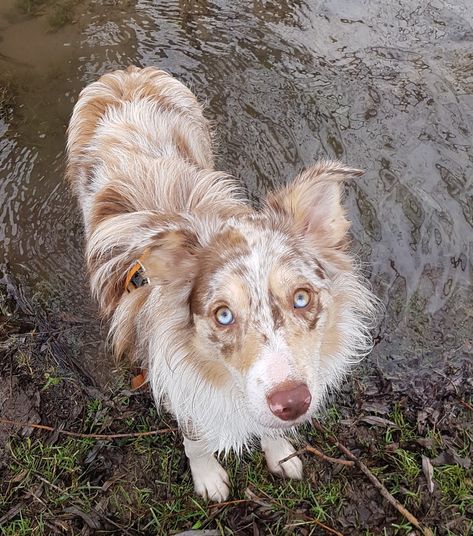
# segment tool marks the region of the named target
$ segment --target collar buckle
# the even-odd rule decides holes
[[[130,292],[137,289],[150,284],[150,280],[145,274],[146,270],[144,266],[142,260],[147,256],[148,251],[144,251],[146,252],[138,259],[134,261],[127,274],[125,282],[125,288],[127,292]]]

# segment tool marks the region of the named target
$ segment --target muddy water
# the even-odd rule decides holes
[[[205,1],[111,0],[107,2],[81,1],[65,12],[56,13],[59,4],[42,3],[28,15],[14,0],[1,0],[0,13],[0,93],[4,98],[0,111],[0,259],[34,291],[53,296],[63,310],[93,323],[95,308],[88,298],[82,260],[82,226],[77,208],[63,181],[65,128],[79,89],[106,71],[131,64],[158,65],[183,79],[207,105],[207,114],[215,125],[219,167],[241,178],[254,202],[320,157],[338,158],[367,172],[347,188],[347,204],[353,227],[354,246],[376,291],[387,309],[377,334],[378,345],[367,366],[379,363],[386,373],[405,376],[470,358],[473,327],[472,300],[473,186],[472,182],[473,76],[473,12],[470,0],[421,3],[411,0],[390,3],[378,1]],[[94,336],[90,335],[90,357],[94,352]]]

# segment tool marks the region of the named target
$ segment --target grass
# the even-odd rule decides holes
[[[74,439],[68,439],[59,445],[48,445],[42,441],[28,438],[23,440],[17,439],[9,444],[11,459],[10,468],[13,482],[19,481],[15,488],[16,492],[27,490],[38,481],[42,482],[46,480],[50,487],[51,494],[50,498],[54,503],[76,494],[81,488],[81,477],[83,457],[91,447],[92,443],[89,439],[78,440]],[[57,489],[59,485],[67,484],[67,487]]]
[[[57,376],[52,372],[45,372],[44,375],[45,382],[43,388],[42,386],[42,391],[47,391],[50,387],[59,385],[59,384],[62,380],[63,379]]]
[[[125,530],[133,528],[144,534],[166,534],[185,529],[202,529],[221,526],[228,529],[225,509],[215,517],[213,508],[193,494],[193,485],[188,471],[183,468],[183,456],[180,440],[173,434],[105,442],[99,442],[88,439],[62,439],[56,444],[48,445],[48,435],[31,438],[12,438],[9,444],[10,461],[6,488],[0,506],[7,506],[23,500],[25,506],[17,517],[4,525],[1,534],[12,535],[42,534],[44,523],[50,523],[59,512],[74,506],[92,517],[104,507],[108,517]],[[336,528],[339,515],[350,501],[347,495],[354,477],[358,478],[353,469],[341,468],[334,475],[331,466],[310,457],[306,458],[306,478],[301,482],[280,480],[268,474],[263,454],[257,450],[241,459],[230,456],[225,462],[233,487],[230,500],[245,500],[245,490],[249,489],[262,501],[262,505],[252,505],[248,519],[248,531],[255,519],[265,533],[277,535],[289,534],[305,526],[311,534],[318,534],[316,520]],[[414,512],[420,507],[420,490],[423,480],[419,454],[400,447],[385,453],[380,443],[376,465],[371,467],[392,493]],[[468,471],[456,465],[435,467],[434,479],[441,493],[444,506],[466,515],[472,508],[471,477]],[[135,402],[126,395],[117,397],[114,404],[124,410],[127,416],[121,423],[130,431],[146,431],[155,427],[159,418],[152,405],[142,414],[128,408]],[[89,432],[98,431],[108,422],[110,407],[98,399],[90,399],[84,409],[82,429]],[[392,416],[398,436],[415,438],[413,426],[397,407]],[[408,535],[413,527],[400,519],[387,524],[383,530],[386,535]],[[332,434],[337,425],[335,412],[329,412],[328,425]],[[117,459],[105,472],[97,460],[114,459],[115,452]],[[328,453],[328,447],[319,436],[316,442]],[[31,499],[35,493],[40,494],[41,504]],[[241,516],[246,516],[246,506],[240,506]],[[54,382],[48,389],[56,389]]]
[[[457,465],[446,465],[434,468],[434,480],[437,484],[443,496],[445,504],[455,504],[463,515],[468,510],[473,508],[473,479],[470,471]]]
[[[2,536],[23,536],[36,535],[43,534],[44,530],[44,525],[41,519],[37,520],[34,526],[31,523],[29,519],[24,519],[21,512],[18,519],[1,527],[1,532]]]
[[[416,455],[401,448],[397,448],[393,453],[392,458],[399,471],[400,474],[405,481],[407,485],[411,486],[415,483],[421,472],[420,464],[417,460]]]
[[[29,352],[20,349],[15,353],[15,358],[16,362],[20,369],[25,370],[28,374],[32,376],[34,374],[32,366],[31,356]]]
[[[395,403],[392,411],[390,414],[390,418],[396,425],[396,429],[394,430],[398,432],[398,442],[406,442],[413,441],[417,436],[415,428],[409,421],[406,417],[399,403]],[[391,435],[393,431],[392,429],[388,429],[391,433]]]
[[[124,467],[115,467],[111,480],[126,472],[126,479],[119,479],[107,488],[106,499],[109,514],[123,527],[136,527],[148,534],[167,534],[185,527],[201,528],[209,526],[209,508],[206,502],[194,496],[191,478],[187,471],[182,475],[182,452],[173,434],[159,437],[147,437],[117,442],[117,447],[126,459]],[[104,502],[104,482],[93,483],[93,472],[87,462],[99,445],[90,439],[66,439],[55,445],[47,445],[47,438],[12,439],[9,448],[10,459],[8,485],[3,501],[7,505],[23,499],[41,487],[41,501],[47,505],[43,508],[33,503],[24,509],[21,517],[6,525],[2,534],[34,534],[39,533],[44,519],[51,519],[55,510],[74,506],[87,513],[94,512],[99,501]],[[314,519],[333,522],[333,513],[338,511],[343,501],[343,487],[341,481],[337,479],[314,486],[308,481],[282,481],[269,475],[265,467],[264,456],[257,451],[242,461],[230,456],[226,464],[234,484],[234,498],[245,499],[244,490],[248,488],[268,504],[269,511],[264,514],[270,519],[271,534],[286,534],[286,524],[306,522],[293,513],[302,506]],[[85,422],[91,423],[93,411],[101,412],[101,404],[91,400]],[[145,416],[134,422],[134,430],[145,430],[149,428],[149,416]]]

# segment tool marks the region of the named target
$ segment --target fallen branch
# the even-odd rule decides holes
[[[305,447],[293,453],[279,461],[280,465],[285,462],[296,456],[297,456],[306,452],[313,454],[323,460],[328,462],[347,466],[351,467],[355,465],[354,461],[339,459],[328,456],[316,448],[309,445],[306,445]]]
[[[338,440],[335,436],[328,434],[328,441],[338,448],[344,455],[355,463],[355,464],[365,475],[380,493],[390,504],[425,536],[433,536],[433,532],[427,527],[423,526],[421,522],[398,501],[386,488],[362,461],[357,458],[351,451],[338,441]],[[325,436],[326,435],[325,431],[320,422],[314,419],[312,421],[315,428]]]
[[[178,428],[168,428],[143,432],[109,434],[90,434],[68,431],[55,428],[45,425],[30,423],[20,422],[2,418],[0,418],[0,424],[9,425],[20,427],[37,429],[52,432],[56,432],[67,436],[86,439],[87,438],[102,440],[123,439],[158,435],[176,432]]]

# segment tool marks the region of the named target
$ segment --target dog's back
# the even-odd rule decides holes
[[[171,175],[165,169],[173,159],[173,175],[183,175],[174,169],[177,162],[183,161],[199,169],[211,169],[213,165],[209,130],[201,108],[191,91],[180,82],[163,71],[150,67],[142,69],[130,67],[125,71],[117,71],[105,75],[82,91],[71,119],[68,134],[68,162],[67,175],[83,207],[86,228],[89,233],[112,209],[127,212],[132,210],[157,209],[161,203],[166,203],[172,193],[161,188],[154,192],[152,188],[160,185],[155,181],[149,181],[149,175],[159,164],[163,169],[162,175]],[[93,196],[113,183],[114,204],[110,198],[111,190],[105,191],[103,197],[109,199],[102,211],[91,214]],[[121,191],[121,200],[116,192]]]
[[[165,72],[152,67],[142,68],[131,67],[123,71],[116,71],[105,75],[82,91],[74,109],[69,126],[67,146],[68,156],[67,176],[78,198],[83,214],[86,237],[86,254],[93,293],[99,301],[102,312],[110,315],[123,295],[123,285],[130,262],[141,255],[152,242],[158,229],[169,224],[173,216],[191,212],[206,214],[215,212],[215,207],[223,204],[233,211],[242,207],[235,181],[224,173],[213,171],[210,132],[201,108],[192,92],[180,82]]]

